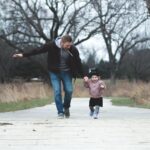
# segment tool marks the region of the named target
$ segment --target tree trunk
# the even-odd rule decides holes
[[[146,2],[147,8],[150,15],[150,0],[145,0]]]
[[[110,80],[111,84],[115,84],[116,82],[116,73],[113,69],[111,72],[111,75]]]

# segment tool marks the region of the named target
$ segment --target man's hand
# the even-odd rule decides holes
[[[13,54],[13,56],[11,57],[16,58],[22,58],[23,56],[23,54],[21,53],[16,53],[18,54]]]

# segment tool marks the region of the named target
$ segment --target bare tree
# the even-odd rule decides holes
[[[9,56],[11,55],[12,51],[12,49],[2,40],[0,40],[0,46],[1,44],[0,49],[0,83],[4,83],[5,81],[9,81],[9,80],[12,75],[12,71],[14,66],[12,65],[13,59],[10,59]],[[7,52],[6,50],[7,48]]]
[[[136,48],[131,51],[132,52],[127,53],[123,60],[123,62],[121,66],[122,71],[123,69],[124,75],[126,75],[129,79],[133,80],[133,79],[137,81],[140,80],[146,81],[150,81],[150,53],[149,49],[146,49],[142,48],[142,49],[138,47],[138,49],[136,46]]]
[[[120,64],[121,64],[122,60],[126,53],[132,49],[132,48],[140,43],[143,43],[149,40],[150,40],[150,38],[141,36],[140,31],[141,33],[140,28],[141,26],[148,18],[143,8],[144,8],[143,2],[139,2],[139,6],[135,1],[127,0],[92,0],[91,2],[97,13],[99,17],[99,20],[97,20],[97,24],[99,24],[101,30],[100,32],[104,40],[106,47],[107,52],[109,57],[109,61],[111,65],[111,77],[112,81],[115,81],[115,77],[118,70]]]
[[[1,23],[2,25],[0,33],[0,38],[4,40],[11,46],[15,48],[21,49],[25,48],[27,44],[34,46],[40,45],[44,42],[49,42],[47,41],[52,40],[58,36],[68,33],[72,35],[74,40],[75,40],[75,44],[79,44],[87,40],[95,34],[99,30],[98,26],[93,24],[93,23],[97,16],[92,13],[90,5],[90,0],[85,0],[81,1],[77,0],[30,0],[32,1],[24,0],[11,0],[11,2],[7,2],[3,0],[1,0],[0,5],[1,3]]]
[[[150,15],[150,0],[144,0],[146,3],[147,8]]]
[[[90,68],[88,69],[93,68],[96,66],[97,63],[96,60],[96,51],[93,47],[92,51],[87,51],[86,56],[87,54],[87,62],[86,60],[87,66]]]
[[[0,3],[0,40],[2,40],[14,49],[22,51],[27,51],[35,47],[40,46],[44,43],[48,42],[55,39],[55,38],[64,34],[69,34],[73,37],[75,45],[79,44],[87,40],[96,34],[99,29],[98,25],[94,25],[94,20],[98,17],[92,13],[91,9],[90,0],[31,0],[13,0],[6,2],[5,0],[1,0]],[[41,55],[33,58],[29,58],[30,62],[38,64],[40,68],[44,68],[44,71],[47,71],[45,64],[45,55]],[[9,72],[7,67],[5,71],[1,65],[1,76],[3,71],[3,77],[6,77],[5,73]],[[0,55],[3,56],[4,51],[9,50],[3,47],[1,50]],[[2,58],[0,61],[2,65],[6,63]],[[10,57],[10,52],[8,57],[7,55],[5,58]]]

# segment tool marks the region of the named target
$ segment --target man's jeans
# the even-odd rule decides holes
[[[73,89],[72,81],[72,77],[69,71],[60,71],[62,72],[58,73],[49,72],[50,77],[52,85],[54,92],[55,102],[58,113],[58,114],[60,113],[64,113],[63,108],[67,109],[68,107],[69,109],[71,101]],[[64,92],[65,92],[64,98],[64,102],[63,104],[61,89],[61,83],[62,81]]]

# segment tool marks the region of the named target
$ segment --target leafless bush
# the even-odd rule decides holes
[[[0,87],[0,102],[15,102],[19,101],[35,99],[46,98],[52,96],[52,91],[50,87],[48,85],[41,82],[32,82],[30,83],[21,83],[5,84],[1,84]]]
[[[107,85],[107,89],[105,93],[106,95],[106,96],[123,97],[128,97],[132,99],[133,99],[140,104],[150,104],[150,92],[149,94],[150,87],[150,83],[146,83],[138,81],[139,82],[129,82],[125,80],[121,80],[123,81],[117,81],[115,85],[110,84],[108,81]]]

